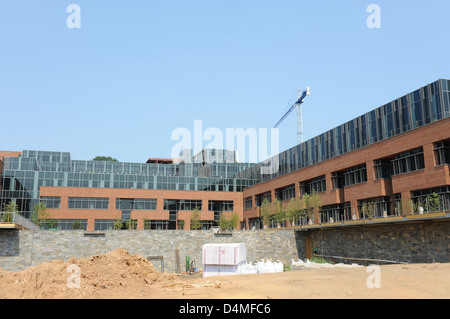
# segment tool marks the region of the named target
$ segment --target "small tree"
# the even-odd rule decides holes
[[[137,229],[137,220],[135,219],[131,219],[133,220],[127,220],[126,223],[126,229]]]
[[[304,194],[302,197],[305,213],[309,219],[310,223],[314,223],[316,213],[317,214],[318,214],[322,206],[322,202],[320,196],[317,192],[313,192],[312,194]]]
[[[178,220],[178,228],[182,230],[184,230],[185,222],[185,220]]]
[[[267,199],[266,197],[261,204],[260,208],[259,209],[260,215],[262,218],[264,228],[267,228],[268,226],[269,221],[269,217],[271,214],[271,205]]]
[[[44,221],[46,225],[47,225],[49,229],[56,229],[58,227],[59,223],[59,221],[55,219],[47,219]]]
[[[400,205],[401,215],[404,216],[410,215],[414,212],[415,212],[418,207],[423,207],[423,205],[421,204],[416,203],[413,205],[409,199],[402,199]]]
[[[3,212],[7,214],[3,214],[3,220],[8,223],[12,222],[13,220],[13,213],[19,212],[18,211],[18,206],[11,200],[7,205],[3,204]]]
[[[38,203],[40,204],[35,204],[33,207],[33,211],[32,220],[36,225],[40,226],[42,222],[44,222],[51,217],[50,216],[50,215],[45,204],[42,202]]]
[[[221,212],[220,216],[219,225],[220,229],[223,230],[227,230],[231,228],[231,221],[229,220],[224,212]]]
[[[282,203],[278,198],[271,206],[271,219],[273,220],[279,225],[285,221],[286,219],[286,214],[282,207]]]
[[[285,211],[286,217],[286,218],[290,223],[293,226],[295,226],[295,222],[300,216],[304,215],[304,211],[303,204],[302,200],[298,197],[294,198],[291,198],[291,199]]]
[[[121,219],[119,218],[118,218],[114,220],[113,227],[114,230],[118,230],[122,229],[123,225],[123,223]]]
[[[361,212],[370,219],[374,219],[376,210],[375,203],[368,201],[366,201],[362,203],[361,208]]]
[[[233,212],[230,217],[230,224],[233,229],[237,229],[239,225],[240,220],[239,215],[235,212]]]
[[[431,212],[441,211],[442,201],[441,196],[433,192],[433,194],[428,196],[427,197],[426,199],[428,207],[428,211]]]
[[[192,230],[196,230],[201,229],[201,219],[199,209],[200,208],[196,207],[195,208],[192,213],[191,218],[191,228]]]
[[[75,229],[79,230],[77,229],[82,229],[82,225],[80,221],[76,220],[77,221],[73,221],[73,227],[74,231]]]

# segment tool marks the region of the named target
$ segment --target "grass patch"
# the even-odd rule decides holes
[[[325,258],[321,257],[314,257],[309,261],[316,263],[323,263],[321,264],[326,263],[333,264],[333,262]]]

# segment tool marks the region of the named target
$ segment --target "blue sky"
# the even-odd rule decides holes
[[[202,120],[203,129],[212,128],[271,128],[283,115],[295,97],[297,88],[311,86],[311,95],[304,102],[304,140],[308,139],[440,78],[450,78],[450,4],[449,0],[343,1],[211,1],[108,1],[56,0],[28,1],[16,0],[0,2],[0,150],[14,150],[33,149],[71,152],[73,159],[91,159],[98,155],[111,156],[125,162],[144,162],[150,157],[170,157],[172,147],[178,142],[170,140],[172,131],[180,126],[193,132],[194,120]],[[280,151],[296,145],[295,112],[280,125]],[[66,26],[67,8],[72,2],[80,6],[81,28],[72,30]],[[369,29],[366,22],[370,14],[365,10],[372,2],[381,8],[381,29]]]

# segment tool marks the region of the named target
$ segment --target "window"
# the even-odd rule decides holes
[[[61,204],[61,197],[41,197],[41,202],[47,207],[45,208],[55,209],[59,209]]]
[[[396,155],[396,157],[391,161],[392,165],[392,174],[397,175],[423,169],[425,168],[423,149],[422,147],[416,149]]]
[[[250,230],[259,229],[263,229],[263,224],[261,218],[257,217],[253,218],[250,218],[249,221],[249,228]]]
[[[344,174],[344,186],[348,186],[361,183],[367,182],[367,177],[366,164],[362,164],[362,165],[357,166],[347,169],[347,170]]]
[[[208,204],[209,208],[208,207],[209,211],[220,211],[218,212],[227,211],[233,211],[234,209],[234,202],[232,201],[217,201],[209,200]]]
[[[322,223],[326,223],[334,221],[334,222],[341,221],[348,219],[346,215],[345,214],[344,204],[334,204],[336,205],[332,205],[322,206],[320,210],[320,219]]]
[[[443,141],[435,143],[434,153],[435,152],[436,165],[439,165],[450,164],[450,141]]]
[[[301,195],[308,194],[324,192],[326,191],[326,182],[325,175],[318,177],[308,181],[304,181],[300,183],[300,191]]]
[[[50,220],[46,220],[42,221],[40,225],[41,229],[53,229],[57,228],[59,230],[86,230],[87,228],[87,220],[85,219],[54,219]]]
[[[71,209],[108,209],[109,203],[109,198],[87,198],[69,197],[68,202],[68,208]]]
[[[95,222],[94,226],[94,230],[110,230],[114,229],[114,220],[96,219]]]
[[[374,218],[387,216],[391,215],[391,203],[389,197],[375,197],[377,198],[372,198],[358,201],[358,206],[360,213],[361,218]]]
[[[169,221],[167,220],[149,220],[145,219],[144,222],[144,229],[149,230],[149,229],[154,230],[167,230],[168,228]]]
[[[156,210],[157,204],[157,199],[141,199],[137,198],[133,199],[127,199],[117,198],[116,201],[116,209],[120,209],[145,210]],[[131,207],[126,207],[123,205],[125,205],[129,206],[128,202],[131,202]]]
[[[178,210],[181,210],[192,211],[195,209],[201,210],[202,208],[202,201],[200,200],[180,200]]]
[[[267,200],[269,204],[270,203],[272,202],[271,198],[271,191],[261,194],[255,196],[256,204],[257,207],[261,206],[262,202],[263,204],[264,200]]]
[[[155,199],[134,199],[133,202],[133,209],[136,210],[156,210],[157,202],[157,200]]]
[[[197,208],[198,210],[202,210],[202,200],[171,200],[165,199],[164,202],[164,210],[168,210],[187,211],[192,211]]]
[[[312,193],[317,192],[315,193],[325,192],[326,190],[326,182],[325,175],[319,177],[314,179],[309,183],[309,187],[310,193]]]
[[[250,209],[254,206],[253,205],[252,197],[248,197],[244,199],[244,209]]]
[[[281,188],[275,190],[275,195],[277,199],[282,201],[289,200],[292,198],[295,198],[295,184],[294,184]]]
[[[412,193],[411,199],[414,204],[414,207],[422,206],[424,208],[425,212],[429,212],[450,210],[450,186],[446,185],[448,186],[444,186],[427,189],[417,190]]]
[[[336,189],[343,188],[345,183],[344,176],[342,172],[335,172],[333,173],[332,174],[332,181],[333,189]]]
[[[378,179],[391,178],[391,164],[390,160],[386,160],[382,159],[383,160],[377,160],[374,162],[375,178]]]
[[[203,230],[208,230],[212,228],[212,227],[216,225],[216,223],[215,221],[205,220],[201,220],[200,223],[200,229]],[[192,228],[192,221],[191,223],[191,230]]]

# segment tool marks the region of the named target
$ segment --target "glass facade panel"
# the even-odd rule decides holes
[[[108,209],[109,203],[109,198],[95,198],[75,197],[69,197],[68,200],[68,208],[71,209]]]
[[[388,103],[361,116],[324,133],[277,155],[279,166],[278,172],[271,174],[261,174],[260,163],[237,174],[235,177],[255,180],[263,182],[336,156],[408,131],[450,116],[450,98],[448,90],[448,80],[439,80],[413,92]],[[296,165],[288,165],[287,158],[290,158],[289,162]],[[294,158],[289,155],[293,154]]]

